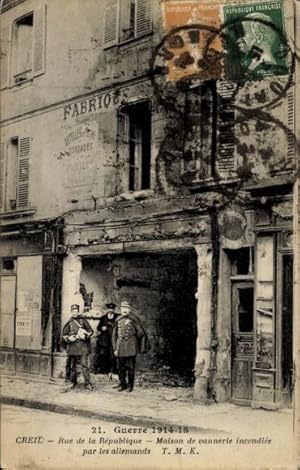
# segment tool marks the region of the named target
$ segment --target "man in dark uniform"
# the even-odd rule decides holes
[[[71,313],[72,315],[69,321],[64,326],[62,335],[68,357],[70,370],[70,379],[74,388],[77,384],[77,378],[76,365],[79,364],[81,368],[85,383],[85,389],[92,390],[94,389],[90,381],[90,374],[88,364],[88,356],[91,350],[90,342],[90,338],[93,333],[93,330],[87,320],[80,315],[80,309],[79,305],[75,304],[71,306]]]
[[[118,387],[119,391],[127,390],[129,392],[133,391],[134,381],[136,356],[139,351],[139,345],[142,338],[145,334],[139,319],[135,315],[131,313],[131,307],[129,303],[125,301],[122,301],[120,307],[121,315],[116,322],[113,331],[112,340],[114,353],[117,358],[118,370],[120,384]]]
[[[111,302],[106,304],[107,309],[107,313],[102,316],[99,321],[97,328],[99,335],[97,339],[97,358],[96,371],[101,373],[105,373],[109,374],[110,378],[112,373],[116,373],[117,369],[116,360],[112,344],[112,334],[115,322],[120,315],[115,312],[116,303]]]

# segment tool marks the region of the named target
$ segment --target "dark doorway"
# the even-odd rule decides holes
[[[151,349],[147,354],[139,354],[137,360],[137,369],[143,372],[143,380],[156,381],[168,385],[192,385],[194,378],[193,370],[195,363],[197,332],[197,322],[195,294],[197,290],[197,259],[194,251],[189,249],[159,253],[130,253],[89,258],[83,259],[83,268],[80,282],[85,286],[86,291],[93,294],[93,311],[102,315],[105,311],[105,302],[112,301],[116,303],[118,313],[120,301],[124,299],[130,302],[133,311],[140,319],[146,331],[150,341]],[[98,321],[94,319],[93,329],[97,328]],[[92,338],[95,343],[94,347],[96,350],[96,339]]]
[[[291,401],[291,394],[293,386],[293,255],[283,255],[283,271],[282,312],[282,383],[283,393],[286,397],[287,402]]]

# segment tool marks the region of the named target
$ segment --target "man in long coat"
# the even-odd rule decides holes
[[[88,363],[88,356],[91,350],[90,342],[90,338],[93,333],[93,330],[87,320],[80,315],[80,309],[79,305],[75,304],[71,306],[71,313],[72,315],[69,321],[64,326],[62,335],[69,361],[70,371],[70,379],[74,388],[77,384],[77,372],[76,367],[78,363],[81,368],[85,383],[85,386],[89,391],[94,389],[90,381],[90,375]]]
[[[121,315],[117,320],[114,327],[112,338],[114,353],[117,358],[118,370],[120,385],[118,386],[119,392],[127,389],[128,393],[132,391],[134,386],[135,368],[136,356],[139,351],[141,340],[145,336],[145,332],[138,317],[131,313],[131,307],[129,303],[125,301],[120,304]]]
[[[114,353],[112,342],[112,334],[114,326],[116,321],[120,315],[115,312],[116,305],[112,302],[106,304],[107,312],[100,319],[97,328],[97,330],[99,333],[97,340],[97,356],[96,371],[102,373],[107,373],[111,375],[112,373],[116,373],[117,369],[116,360]]]

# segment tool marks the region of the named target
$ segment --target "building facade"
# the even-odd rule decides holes
[[[165,35],[162,4],[157,0],[90,0],[86,6],[79,0],[67,2],[36,0],[3,2],[1,14],[2,51],[1,78],[1,294],[1,366],[11,373],[64,377],[65,354],[60,345],[61,327],[68,318],[71,303],[79,303],[95,323],[106,302],[126,298],[143,321],[152,345],[151,351],[139,361],[145,371],[166,367],[172,374],[192,378],[195,399],[210,399],[273,408],[290,404],[293,395],[293,176],[295,159],[294,118],[294,92],[290,79],[293,74],[292,57],[287,52],[289,68],[283,77],[274,76],[240,85],[223,77],[172,81],[166,76],[174,64],[185,71],[187,66],[173,59],[176,42],[186,38],[174,30]],[[288,38],[293,38],[293,2],[281,4]]]

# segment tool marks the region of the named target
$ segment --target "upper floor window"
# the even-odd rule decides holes
[[[11,24],[1,24],[1,88],[20,84],[40,74],[44,73],[45,63],[45,5],[16,19]]]
[[[30,146],[30,138],[28,137],[23,138],[15,137],[9,140],[8,144],[1,143],[0,152],[0,210],[3,212],[8,212],[18,210],[27,209],[29,205],[29,168]]]
[[[121,148],[119,148],[124,169],[124,178],[126,182],[125,190],[134,191],[146,189],[150,188],[151,152],[151,107],[148,101],[131,104],[124,107],[119,114],[119,122],[120,142]]]
[[[182,165],[182,173],[185,179],[194,181],[198,181],[212,177],[214,174],[215,156],[216,152],[215,146],[216,138],[216,95],[214,85],[211,81],[191,89],[186,92],[185,107],[185,117],[183,133],[184,133],[184,151]]]
[[[16,21],[14,26],[13,41],[12,61],[13,65],[13,76],[16,83],[27,79],[31,75],[32,71],[33,32],[33,13],[32,13]]]
[[[108,0],[105,8],[104,23],[104,47],[109,47],[133,38],[137,38],[151,32],[152,28],[152,0]]]
[[[17,165],[19,145],[19,140],[17,137],[10,140],[7,147],[6,170],[6,185],[5,198],[5,210],[7,211],[16,210],[17,190]]]

